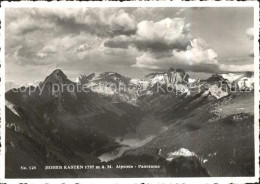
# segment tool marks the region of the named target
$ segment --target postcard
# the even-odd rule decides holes
[[[258,2],[161,2],[3,2],[1,10],[1,146],[0,179],[1,183],[86,183],[238,183],[246,183],[257,182],[259,177],[259,8]]]

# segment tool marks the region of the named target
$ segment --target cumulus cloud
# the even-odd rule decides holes
[[[38,51],[41,49],[42,45],[37,42],[37,40],[29,40],[25,39],[22,43],[18,43],[18,45],[17,46],[12,48],[11,51],[7,49],[6,54],[6,62],[11,62],[15,63],[19,65],[44,65],[50,62],[44,59],[47,55],[47,54]]]
[[[163,58],[157,58],[151,53],[146,53],[141,56],[136,58],[136,64],[132,65],[132,67],[136,67],[150,69],[154,69],[159,68],[162,64],[166,66],[176,66],[180,67],[182,66],[189,69],[190,70],[199,70],[194,68],[196,68],[200,67],[205,70],[205,67],[209,68],[209,66],[213,66],[218,67],[219,64],[217,60],[217,53],[212,49],[207,47],[206,42],[201,39],[193,39],[190,43],[186,50],[181,50],[173,49],[172,51],[172,55],[171,57]]]
[[[246,33],[249,39],[252,40],[254,39],[254,29],[252,26],[250,29],[249,27],[246,31]],[[251,57],[254,57],[254,50],[252,49],[249,53],[248,55]]]
[[[141,68],[150,69],[159,69],[159,66],[155,66],[158,64],[158,60],[148,52],[143,53],[141,56],[140,56],[136,58],[136,63],[131,66],[134,67]]]
[[[119,10],[114,13],[108,15],[110,16],[105,17],[104,23],[105,22],[107,21],[107,24],[112,27],[111,28],[114,33],[119,35],[124,34],[128,35],[129,34],[134,34],[136,30],[136,23],[134,19],[130,17],[131,16],[122,9]]]
[[[44,21],[40,19],[41,20],[37,20],[32,17],[28,15],[25,15],[25,17],[20,19],[16,19],[10,22],[11,23],[7,25],[6,29],[11,32],[11,33],[20,35],[29,33],[40,29],[42,30],[46,29],[50,29],[53,28],[54,24],[50,22]]]
[[[175,18],[173,19],[167,18],[157,22],[151,21],[143,21],[137,24],[137,41],[138,39],[140,45],[136,44],[141,50],[143,45],[147,45],[149,47],[153,49],[166,49],[162,47],[165,46],[166,48],[170,48],[185,49],[189,43],[191,37],[190,32],[190,24],[184,22],[186,21],[182,18]],[[154,48],[154,45],[157,45],[158,43],[161,47],[162,48],[158,47]],[[145,44],[140,44],[142,42]]]
[[[193,39],[191,42],[191,46],[188,46],[187,50],[183,51],[179,51],[173,50],[173,56],[175,57],[182,62],[184,62],[188,64],[189,65],[209,64],[217,65],[218,63],[217,58],[217,54],[213,49],[209,48],[207,48],[206,43],[204,40],[200,39]]]
[[[248,28],[246,31],[246,33],[249,38],[249,39],[253,40],[254,36],[254,28],[252,27],[253,28]]]
[[[74,57],[80,56],[81,57],[89,55],[83,52],[87,52],[100,46],[96,45],[96,42],[101,43],[96,38],[104,39],[120,35],[128,35],[135,34],[136,30],[136,23],[132,16],[127,13],[124,9],[116,8],[70,8],[66,9],[38,8],[33,8],[15,9],[11,8],[6,10],[6,30],[8,33],[6,39],[6,51],[12,63],[16,61],[19,65],[29,65],[48,64],[52,62],[68,62],[74,51]],[[71,56],[66,59],[66,58],[69,52]],[[77,52],[82,52],[81,54],[77,54]],[[16,47],[20,44],[20,48]],[[13,55],[17,53],[15,57]],[[93,40],[95,43],[92,44]]]
[[[202,72],[237,72],[250,71],[254,71],[253,68],[254,68],[253,64],[241,65],[231,65],[220,63],[217,59],[217,53],[212,49],[208,47],[205,41],[200,38],[191,40],[190,46],[188,46],[186,50],[172,50],[173,55],[170,57],[160,58],[156,58],[156,55],[150,52],[146,52],[136,58],[136,63],[132,65],[132,67],[145,69],[152,70],[157,70],[164,69],[168,68],[172,66],[176,68],[181,68],[189,71]]]
[[[16,34],[25,34],[37,30],[48,29],[58,33],[72,33],[77,34],[81,32],[81,31],[88,32],[95,35],[102,36],[112,36],[119,35],[123,34],[128,35],[134,34],[136,30],[136,23],[134,19],[123,9],[115,8],[70,8],[64,9],[32,8],[28,8],[24,10],[18,9],[7,9],[7,16],[11,23],[7,27],[8,29],[13,31]],[[11,15],[9,15],[15,13],[13,14],[22,15],[22,16],[18,18]]]
[[[163,56],[169,56],[169,52],[172,52],[172,49],[181,50],[185,50],[190,43],[191,36],[190,31],[190,24],[185,22],[185,19],[181,18],[175,18],[173,19],[167,18],[156,22],[144,20],[138,23],[137,26],[136,34],[131,36],[119,36],[106,40],[104,44],[105,46],[113,48],[126,48],[130,45],[134,46],[140,50],[145,52],[148,51],[156,53]]]

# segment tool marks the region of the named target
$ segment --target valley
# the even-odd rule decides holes
[[[117,138],[116,141],[117,142],[122,146],[108,153],[105,153],[99,157],[100,160],[105,162],[113,160],[121,156],[122,156],[125,151],[143,146],[149,142],[154,138],[168,129],[168,127],[163,124],[161,120],[157,118],[152,116],[147,116],[149,117],[144,117],[142,121],[136,128],[135,132],[129,133],[120,138]]]

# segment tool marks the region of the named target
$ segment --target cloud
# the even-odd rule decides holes
[[[11,50],[11,52],[6,51],[6,62],[11,62],[16,63],[19,65],[44,65],[49,63],[49,61],[46,61],[44,58],[48,55],[39,51],[42,46],[41,44],[36,41],[38,40],[32,40],[34,39],[28,40],[26,39],[24,40]]]
[[[213,72],[234,72],[253,71],[253,64],[241,65],[242,64],[236,65],[231,65],[219,63],[217,59],[217,53],[212,49],[208,47],[205,41],[200,38],[192,40],[190,46],[187,47],[187,50],[179,50],[173,49],[172,53],[173,53],[171,57],[157,58],[155,54],[151,52],[146,52],[136,58],[136,63],[132,65],[132,67],[150,70],[164,70],[170,67],[181,68],[187,70],[187,71],[212,73]]]
[[[250,57],[254,57],[254,50],[252,50],[249,54]]]
[[[254,39],[254,29],[252,26],[250,29],[249,27],[246,31],[246,33],[249,39],[252,40]],[[254,57],[254,50],[252,49],[249,53],[248,55],[251,57]]]
[[[60,33],[64,34],[69,33],[79,34],[81,32],[87,32],[94,35],[103,36],[110,36],[112,37],[116,35],[130,35],[135,33],[136,29],[136,23],[134,19],[123,9],[115,8],[69,8],[65,9],[31,8],[24,9],[7,9],[6,13],[8,21],[7,22],[7,28],[15,34],[24,34],[39,30],[46,29],[56,33]],[[14,16],[13,14],[20,15],[19,18]]]
[[[140,49],[146,49],[146,47],[156,51],[156,50],[173,49],[173,48],[180,49],[185,49],[189,43],[191,37],[190,32],[190,24],[184,22],[186,21],[182,18],[175,18],[173,19],[167,18],[157,22],[151,21],[143,21],[137,24],[137,41],[136,46]]]
[[[28,8],[18,9],[10,8],[6,10],[6,37],[6,55],[8,55],[8,62],[15,62],[20,65],[48,65],[51,63],[62,63],[71,62],[77,59],[83,59],[88,56],[90,52],[95,53],[103,40],[109,37],[113,37],[119,35],[128,35],[135,34],[136,30],[136,22],[124,9],[116,8],[70,8],[66,9],[38,8]]]
[[[144,20],[157,22],[158,21],[162,20],[166,18],[170,18],[171,19],[176,18],[176,13],[179,11],[183,11],[179,9],[183,9],[185,8],[175,7],[138,7],[140,8],[135,8],[131,11],[130,12],[133,16],[137,22],[140,22]],[[184,9],[188,9],[190,8],[186,8]]]
[[[58,8],[54,9],[50,8],[38,8],[6,9],[6,51],[6,61],[10,63],[19,65],[18,68],[35,66],[36,68],[54,66],[71,68],[72,67],[81,71],[93,69],[93,70],[108,69],[113,70],[121,67],[123,71],[127,70],[136,71],[139,69],[154,70],[164,70],[171,66],[188,70],[193,71],[214,72],[234,69],[236,71],[243,69],[243,66],[231,65],[235,63],[230,61],[230,65],[223,65],[226,61],[220,64],[218,60],[216,51],[208,46],[206,42],[201,39],[194,38],[191,31],[191,25],[189,20],[176,15],[182,15],[185,9],[177,8],[152,8],[147,8]],[[251,65],[244,68],[249,70]]]
[[[135,35],[128,36],[122,35],[124,36],[119,36],[112,38],[106,40],[104,44],[105,46],[113,48],[126,48],[130,45],[133,45],[141,51],[148,51],[160,54],[164,53],[168,56],[172,49],[181,50],[185,50],[190,43],[191,36],[190,31],[190,24],[185,22],[184,18],[175,18],[173,19],[167,18],[156,22],[144,20],[138,23],[136,33]]]
[[[38,20],[27,14],[26,14],[22,17],[24,18],[17,18],[7,23],[9,23],[6,27],[7,30],[14,34],[21,35],[25,34],[38,30],[50,29],[53,28],[54,24],[51,22],[45,21],[41,19]],[[7,17],[10,12],[7,9]],[[14,14],[17,10],[11,9],[14,10]]]
[[[254,38],[254,28],[252,27],[253,28],[248,28],[246,31],[246,33],[249,38],[249,39],[253,40]]]
[[[90,44],[86,43],[84,44],[83,44],[76,48],[77,53],[78,52],[82,52],[88,50],[90,50],[92,47]]]
[[[47,55],[48,54],[44,53],[39,52],[38,54],[37,52],[37,57],[43,58],[47,56]]]
[[[23,9],[7,10],[7,25],[8,29],[12,29],[12,33],[9,37],[11,43],[21,44],[21,48],[18,51],[18,57],[25,57],[18,62],[22,65],[41,64],[70,62],[70,58],[84,59],[94,53],[104,51],[104,54],[110,54],[122,53],[122,49],[130,49],[132,54],[136,53],[140,56],[144,52],[152,52],[156,59],[167,57],[171,57],[173,49],[180,50],[185,50],[190,43],[190,24],[185,22],[184,18],[167,18],[156,21],[143,20],[138,23],[135,19],[135,15],[131,15],[125,9],[117,8],[80,8],[68,9],[29,8]],[[99,48],[102,43],[93,47],[92,42],[99,38],[103,41],[103,50]],[[30,40],[32,39],[39,45],[31,44],[26,44],[26,40]],[[138,50],[142,53],[133,52],[133,48]],[[11,45],[10,44],[8,51],[11,55]],[[156,8],[151,12],[156,12]]]
[[[187,64],[193,66],[191,65],[210,64],[217,65],[218,63],[217,58],[217,54],[213,49],[209,48],[207,48],[206,43],[204,40],[200,39],[193,39],[191,42],[191,46],[188,47],[187,50],[183,51],[179,51],[173,50],[173,56],[175,57],[182,62],[187,63]]]
[[[121,36],[117,36],[113,38],[106,39],[104,42],[104,46],[110,48],[128,48],[129,45],[133,45],[135,41],[135,38],[126,36],[124,35],[119,35]]]
[[[249,39],[252,40],[254,39],[254,28],[252,27],[253,28],[248,28],[246,31],[246,33]],[[252,49],[249,53],[248,55],[251,57],[254,57],[254,50]]]
[[[181,50],[173,49],[172,51],[172,55],[171,57],[161,58],[156,58],[156,57],[153,53],[149,52],[147,52],[140,56],[136,58],[136,64],[132,65],[132,67],[142,68],[149,69],[155,69],[159,68],[163,66],[166,68],[170,66],[182,68],[185,68],[192,71],[204,70],[205,69],[209,70],[211,66],[212,67],[214,71],[219,64],[217,60],[217,56],[216,52],[212,49],[207,47],[206,42],[201,39],[194,39],[190,42],[190,46],[187,47],[187,50]]]
[[[107,20],[107,23],[111,28],[114,34],[122,35],[130,35],[135,33],[136,29],[136,23],[134,19],[130,17],[131,16],[122,9],[119,10],[114,13],[108,15],[110,16],[105,17],[105,20],[102,21],[106,22]]]
[[[52,53],[57,53],[59,48],[58,49],[57,45],[52,45],[48,44],[46,45],[42,48],[40,52],[48,54],[47,53],[49,54]]]
[[[181,8],[176,14],[177,16],[183,14],[184,13],[186,9],[185,8]]]
[[[254,64],[240,65],[231,65],[221,64],[219,65],[219,69],[220,71],[229,72],[246,72],[244,71],[253,72],[254,70]]]
[[[136,63],[131,66],[134,67],[139,68],[152,69],[159,69],[159,66],[155,66],[158,64],[158,60],[148,52],[143,53],[141,56],[140,56],[136,58]]]

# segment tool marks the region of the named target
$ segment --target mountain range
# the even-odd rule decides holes
[[[215,74],[206,80],[192,79],[184,70],[180,69],[176,69],[170,68],[168,71],[159,73],[152,73],[145,76],[144,79],[140,79],[130,78],[119,74],[114,72],[106,72],[99,74],[93,73],[89,75],[81,75],[77,77],[76,81],[78,84],[85,85],[90,88],[92,91],[105,96],[112,97],[116,101],[122,101],[130,103],[136,105],[136,104],[141,96],[150,96],[157,93],[167,92],[173,93],[173,92],[177,95],[184,95],[184,94],[188,96],[196,94],[203,90],[205,95],[209,94],[209,95],[213,96],[218,99],[231,93],[229,91],[252,91],[254,88],[254,77],[253,73],[241,73]],[[124,91],[119,89],[120,83],[124,87]]]
[[[93,73],[89,75],[79,75],[74,83],[59,69],[54,71],[41,82],[35,86],[31,85],[20,88],[21,90],[10,90],[5,93],[6,103],[6,178],[41,177],[136,177],[197,176],[250,176],[254,174],[254,77],[253,73],[239,73],[215,74],[207,79],[192,79],[184,70],[171,68],[164,72],[152,73],[147,75],[142,79],[130,78],[115,72]],[[45,165],[105,164],[115,165],[113,170],[101,172],[97,171],[65,170],[44,170]],[[119,164],[151,165],[151,163],[162,166],[158,170],[150,169],[119,170],[114,168]],[[27,165],[29,163],[38,167],[37,171],[33,172],[19,170],[19,165]],[[86,91],[76,89],[86,89]],[[102,159],[106,156],[106,160]]]

